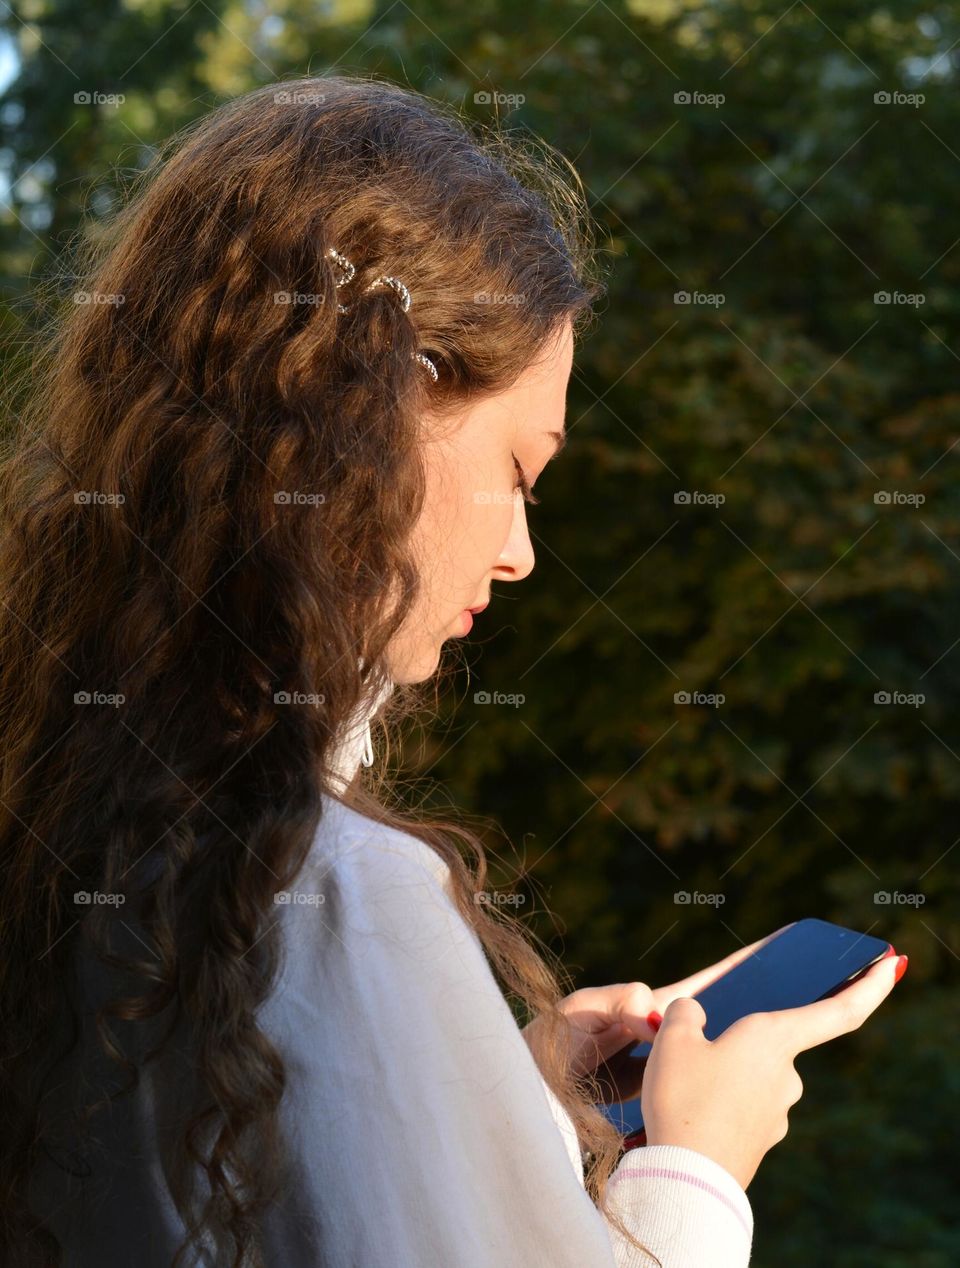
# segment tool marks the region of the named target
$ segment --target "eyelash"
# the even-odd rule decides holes
[[[526,478],[515,455],[514,456],[514,462],[520,478],[514,488],[522,492],[525,502],[531,505],[538,505],[541,500],[533,495],[527,483]]]

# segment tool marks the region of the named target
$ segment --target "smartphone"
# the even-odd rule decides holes
[[[694,996],[706,1012],[704,1035],[712,1041],[744,1015],[803,1006],[838,993],[890,951],[891,945],[883,940],[816,918],[804,918],[794,923]],[[625,1137],[624,1147],[646,1144],[639,1096],[627,1102],[598,1106]],[[629,1049],[631,1057],[646,1057],[653,1045],[643,1041]]]

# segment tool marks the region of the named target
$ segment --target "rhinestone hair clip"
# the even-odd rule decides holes
[[[387,286],[394,290],[400,298],[402,311],[407,313],[411,304],[410,292],[404,283],[397,277],[386,275],[379,275],[365,289],[365,293],[375,289],[379,286]],[[341,270],[341,275],[335,284],[338,289],[352,280],[356,272],[355,267],[347,257],[331,246],[325,253]],[[426,368],[434,382],[438,382],[438,372],[432,360],[423,353],[412,353],[413,358]],[[340,312],[347,312],[351,305],[338,303],[336,308]]]

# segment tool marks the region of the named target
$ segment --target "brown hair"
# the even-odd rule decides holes
[[[325,77],[275,83],[229,102],[175,136],[133,188],[121,212],[79,247],[73,304],[41,333],[13,443],[3,462],[0,558],[0,1002],[0,1100],[5,1146],[0,1156],[0,1241],[6,1262],[60,1264],[59,1242],[28,1209],[28,1180],[48,1127],[42,1114],[43,1078],[78,1036],[73,964],[82,946],[123,971],[132,989],[95,1011],[100,1045],[137,1086],[140,1071],[127,1042],[155,1019],[190,1017],[201,1095],[180,1141],[172,1188],[189,1233],[174,1262],[211,1229],[236,1266],[256,1250],[257,1217],[274,1197],[283,1144],[275,1122],[285,1083],[282,1056],[253,1016],[278,972],[270,896],[297,877],[322,815],[321,793],[336,739],[385,663],[385,650],[418,596],[418,574],[407,550],[425,496],[417,420],[509,386],[569,319],[577,330],[601,291],[580,184],[548,146],[469,126],[451,109],[374,78]],[[544,1022],[538,1059],[547,1081],[572,1115],[588,1159],[587,1190],[602,1207],[620,1138],[596,1107],[597,1087],[562,1060],[566,1022],[555,1006],[571,983],[517,917],[474,901],[488,870],[481,840],[463,823],[428,821],[382,792],[382,782],[356,780],[346,798],[359,811],[423,839],[450,865],[458,908],[476,932],[509,1000]],[[86,889],[137,897],[154,954],[118,954],[106,908],[76,908],[73,894]],[[415,305],[405,314],[388,288],[362,295],[363,284],[392,271],[415,283]],[[331,245],[357,264],[352,305],[340,313]],[[399,688],[385,714],[393,722],[419,702],[416,690]],[[294,513],[290,493],[323,493],[323,513]],[[195,1211],[187,1195],[199,1168],[208,1175],[210,1199]],[[277,704],[277,693],[318,693],[323,704]],[[524,297],[521,303],[477,303],[477,292]],[[411,354],[419,350],[438,367],[436,384]],[[60,1017],[73,1019],[61,1046],[52,1041]],[[397,604],[386,612],[385,579],[396,589]],[[134,891],[146,855],[153,874]]]

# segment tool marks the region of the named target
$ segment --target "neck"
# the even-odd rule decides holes
[[[338,742],[330,759],[330,764],[334,789],[337,794],[342,794],[354,779],[361,765],[370,766],[373,760],[373,755],[370,723],[372,718],[392,692],[395,684],[389,678],[378,687],[374,685],[367,693],[354,712],[341,729]]]

